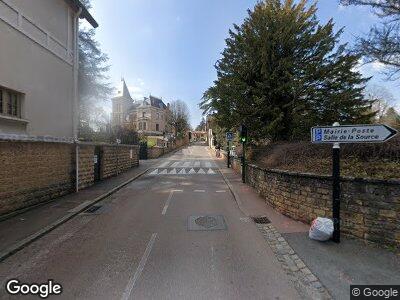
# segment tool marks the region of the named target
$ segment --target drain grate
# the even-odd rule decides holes
[[[88,209],[83,212],[85,213],[94,213],[98,211],[102,206],[100,205],[95,205],[88,208]]]
[[[259,216],[255,217],[252,217],[253,221],[257,224],[266,224],[270,223],[270,220],[265,216]]]

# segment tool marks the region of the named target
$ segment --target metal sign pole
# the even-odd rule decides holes
[[[242,145],[243,145],[242,158],[242,182],[244,183],[246,182],[246,178],[245,174],[246,170],[245,163],[246,165],[245,152],[245,144],[247,143],[243,142]]]
[[[340,214],[340,196],[341,192],[340,185],[340,147],[339,143],[335,143],[332,150],[333,165],[332,168],[333,173],[332,174],[332,214],[334,225],[334,230],[332,238],[335,243],[340,243],[340,221],[341,223]]]
[[[334,226],[334,231],[332,236],[332,240],[337,243],[340,243],[340,196],[341,192],[340,187],[340,143],[334,143],[332,150],[332,215]],[[338,126],[340,125],[337,121],[332,126]]]
[[[227,144],[228,142],[227,153],[227,168],[230,168],[230,142],[228,139]]]

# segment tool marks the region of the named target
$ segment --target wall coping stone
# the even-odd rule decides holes
[[[322,175],[313,173],[299,172],[290,171],[278,169],[269,169],[260,167],[254,164],[246,164],[252,168],[257,169],[266,173],[272,173],[298,177],[318,179],[322,179],[332,181],[332,175]],[[353,182],[362,183],[379,184],[396,185],[400,185],[400,179],[384,179],[366,178],[346,176],[341,176],[341,182]],[[236,161],[240,162],[240,159],[234,158]]]
[[[72,144],[76,144],[86,146],[100,146],[123,147],[131,147],[138,148],[138,145],[120,144],[113,144],[101,142],[85,142],[79,141],[77,142],[73,140],[73,138],[64,137],[42,136],[34,136],[14,134],[0,134],[0,142],[26,142],[49,143]]]

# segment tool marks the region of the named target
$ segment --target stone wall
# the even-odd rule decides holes
[[[164,153],[164,149],[165,148],[161,147],[153,146],[155,147],[148,148],[148,159],[154,159],[159,157],[163,155]],[[167,148],[165,152],[168,152]]]
[[[189,139],[190,138],[186,137],[185,138],[176,140],[167,147],[161,147],[155,146],[147,149],[147,155],[148,159],[154,159],[159,157],[165,154],[189,144]]]
[[[53,199],[76,190],[76,151],[77,145],[73,143],[63,142],[25,141],[8,141],[0,141],[0,215]],[[96,145],[101,148],[103,158],[101,162],[101,179],[116,175],[138,165],[138,146],[118,145]],[[96,144],[78,143],[79,169],[79,189],[94,185],[94,157]]]
[[[138,155],[139,147],[137,146],[122,145],[118,147],[112,146],[102,146],[102,166],[101,173],[102,178],[107,178],[121,173],[133,167],[138,166],[139,162]]]
[[[354,237],[389,246],[400,248],[400,180],[378,180],[358,178],[342,177],[341,182],[341,228],[343,233]],[[278,211],[294,219],[308,223],[318,216],[325,217],[331,217],[332,205],[332,184],[331,177],[312,174],[288,172],[287,171],[262,169],[255,165],[248,164],[246,168],[246,179],[248,184],[256,189],[261,196],[273,207]],[[239,159],[234,159],[233,167],[236,171],[241,172],[241,165]]]

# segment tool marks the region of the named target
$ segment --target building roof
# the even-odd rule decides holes
[[[76,9],[77,9],[81,8],[82,10],[80,17],[81,19],[85,19],[95,28],[97,28],[99,25],[83,4],[82,4],[80,0],[67,0],[67,1],[70,5]]]
[[[133,100],[127,87],[125,80],[122,77],[121,81],[120,86],[117,91],[117,96],[116,96],[111,99],[116,99],[121,98],[128,99],[133,101]]]
[[[155,97],[150,95],[149,99],[150,99],[151,106],[160,108],[165,109],[167,107],[162,100],[162,99]]]
[[[144,107],[149,106],[155,107],[157,108],[166,109],[167,107],[161,99],[150,95],[149,98],[146,97],[141,100],[135,100],[131,107],[130,106],[129,111],[131,111],[135,109]]]

